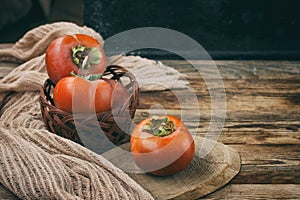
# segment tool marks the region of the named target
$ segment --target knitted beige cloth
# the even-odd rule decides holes
[[[58,23],[44,25],[30,31],[14,45],[10,48],[0,49],[0,60],[12,61],[22,63],[9,74],[0,80],[0,173],[0,182],[19,197],[23,199],[152,199],[152,196],[126,174],[101,156],[69,140],[60,137],[47,131],[44,124],[41,120],[41,113],[38,100],[39,96],[39,88],[48,76],[45,71],[44,53],[49,43],[56,37],[68,34],[81,33],[90,35],[102,42],[101,36],[92,30],[86,27],[80,27],[71,23],[60,22]],[[138,65],[139,61],[145,66],[145,60],[141,59],[134,62]],[[126,62],[127,57],[122,60],[117,62]]]

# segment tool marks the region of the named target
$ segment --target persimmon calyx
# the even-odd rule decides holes
[[[83,69],[88,69],[92,67],[92,66],[100,63],[103,55],[99,49],[95,47],[86,47],[79,45],[75,47],[72,47],[72,55],[74,63],[80,68]]]
[[[143,130],[152,134],[155,136],[163,137],[169,135],[173,132],[175,131],[174,122],[167,119],[169,118],[165,117],[161,118],[154,116],[150,119],[150,123],[146,124],[143,128]]]

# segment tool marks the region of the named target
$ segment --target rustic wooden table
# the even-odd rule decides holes
[[[203,199],[300,199],[300,61],[215,61],[222,76],[226,91],[227,114],[225,124],[222,133],[219,138],[219,142],[229,145],[240,153],[242,160],[241,171],[229,184],[205,197]],[[164,63],[187,75],[188,79],[198,96],[201,115],[201,122],[197,132],[205,136],[210,118],[210,96],[204,81],[186,61],[166,60]],[[136,115],[136,120],[142,118],[153,104],[161,104],[168,114],[179,115],[180,106],[171,91],[140,93],[140,105]],[[13,194],[0,184],[0,199],[17,199]],[[15,65],[0,63],[0,78],[8,73]],[[205,64],[205,60],[197,62]]]

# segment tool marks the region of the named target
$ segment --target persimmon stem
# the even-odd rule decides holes
[[[156,136],[163,137],[169,135],[173,132],[175,131],[174,123],[173,121],[169,121],[167,117],[160,118],[155,116],[154,116],[150,119],[150,123],[146,124],[143,128],[143,130],[148,132]]]

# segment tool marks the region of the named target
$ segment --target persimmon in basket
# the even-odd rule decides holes
[[[76,76],[70,76],[62,79],[57,83],[54,89],[53,99],[54,99],[55,106],[62,110],[69,112],[78,113],[98,113],[108,111],[112,109],[123,105],[124,101],[128,99],[130,95],[123,85],[116,81],[112,79],[100,78],[95,80],[91,80]]]
[[[55,106],[60,109],[68,112],[77,113],[98,113],[108,111],[113,107],[120,106],[128,99],[130,95],[123,85],[112,79],[102,78],[102,75],[106,68],[106,57],[103,49],[97,40],[90,36],[82,34],[76,34],[74,35],[66,35],[58,38],[52,41],[47,50],[45,59],[47,72],[51,81],[56,84],[54,91],[53,98]]]
[[[46,51],[46,55],[45,60],[47,72],[52,82],[56,83],[64,77],[69,76],[72,71],[76,74],[93,74],[100,74],[104,72],[106,68],[106,56],[104,51],[101,45],[97,40],[92,37],[88,35],[82,34],[75,34],[73,35],[67,35],[57,38],[51,42]]]

